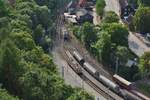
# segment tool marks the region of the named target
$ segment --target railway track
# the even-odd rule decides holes
[[[54,43],[55,47],[59,46],[60,50],[59,51],[61,55],[71,68],[75,73],[79,73],[72,67],[76,67],[76,65],[71,63],[67,57],[68,56],[64,53],[67,48],[68,51],[68,48],[70,52],[71,51],[74,49],[72,47],[70,48],[67,47],[67,45],[73,45],[70,43],[71,44],[65,43],[63,41],[61,31],[62,27],[66,26],[64,25],[62,13],[61,12],[63,11],[60,11],[60,15],[58,16],[57,17],[56,31],[57,29],[56,33],[57,32],[56,38]],[[101,89],[100,87],[95,84],[89,79],[87,75],[80,75],[78,74],[80,78],[81,78],[92,88],[98,93],[102,95],[103,97],[108,99],[109,100],[116,100],[108,94]],[[77,64],[81,67],[79,68],[83,68],[79,65],[81,64]],[[120,99],[116,99],[117,100],[122,100]],[[76,63],[78,63],[77,60]]]
[[[102,95],[104,95],[102,96],[109,100],[123,100],[123,98],[119,96],[115,93],[110,90],[105,86],[97,80],[85,70],[80,66],[80,64],[78,64],[79,66],[80,67],[81,67],[82,71],[83,74],[79,75],[78,73],[78,76],[82,79],[92,88],[98,93]],[[61,54],[68,64],[76,74],[77,72],[75,69],[76,66],[71,66],[75,64],[70,64],[72,63],[68,60],[70,59],[66,57],[68,56],[64,53],[66,50],[69,50],[65,48],[64,49],[61,53]],[[77,61],[75,62],[78,63]]]
[[[106,99],[111,100],[116,100],[112,98],[106,94],[103,90],[99,89],[99,87],[97,86],[92,82],[85,76],[82,76],[82,78],[85,82],[86,81],[87,84],[100,94],[104,96]]]
[[[92,55],[90,55],[83,45],[79,42],[73,34],[74,33],[68,32],[71,34],[69,34],[71,38],[68,44],[67,45],[75,46],[73,48],[71,47],[69,48],[73,50],[73,49],[78,51],[84,58],[84,59],[92,65],[95,67],[93,68],[95,68],[103,75],[109,79],[112,80],[111,74],[112,74],[110,70],[110,72],[106,71],[110,69],[106,69],[106,66],[104,69],[104,66],[96,61],[97,60],[92,60],[95,59]]]
[[[61,55],[64,59],[65,60],[66,60],[68,64],[74,72],[78,74],[80,77],[81,78],[92,88],[98,93],[102,95],[105,98],[109,100],[123,100],[123,98],[119,96],[115,93],[110,90],[104,85],[97,80],[85,70],[81,67],[80,64],[78,64],[80,68],[82,68],[83,70],[83,75],[79,75],[77,71],[75,69],[76,65],[71,63],[67,57],[68,56],[64,53],[67,49],[68,50],[72,53],[72,51],[76,49],[77,50],[78,50],[78,46],[76,45],[79,45],[75,42],[74,44],[73,40],[71,40],[68,42],[63,42],[61,31],[62,31],[62,27],[65,27],[63,20],[63,15],[62,17],[61,13],[60,11],[60,16],[57,16],[58,20],[57,21],[56,28],[57,26],[57,33],[56,42],[56,46],[59,46],[60,47],[60,51],[59,49]],[[110,79],[111,78],[109,74],[103,70],[100,72],[105,75],[103,76],[107,76]],[[77,60],[76,63],[78,63]]]
[[[123,98],[118,95],[110,90],[104,85],[98,81],[91,75],[80,66],[80,64],[78,64],[84,71],[84,77],[80,75],[79,74],[80,78],[81,78],[92,88],[98,93],[102,95],[103,95],[103,97],[109,100],[123,100]],[[62,29],[60,28],[65,26],[63,22],[61,21],[63,20],[62,16],[59,16],[58,24],[57,25],[58,29],[57,34],[58,32],[58,36],[56,40],[58,45],[59,47],[60,45],[60,50],[59,50],[61,55],[64,59],[65,60],[66,60],[68,64],[74,72],[78,74],[78,73],[73,66],[75,67],[77,65],[73,65],[69,60],[66,55],[66,54],[63,53],[67,50],[69,50],[72,54],[74,50],[78,50],[77,46],[75,46],[71,43],[73,40],[68,41],[70,42],[64,42],[62,38],[61,30]],[[102,70],[100,73],[107,77],[108,79],[112,80],[110,75],[106,72]],[[139,100],[141,99],[137,99],[135,100]],[[77,60],[76,62],[78,63]],[[78,45],[76,44],[75,45]]]
[[[59,16],[56,17],[58,18],[56,28],[57,26],[57,34],[58,32],[57,36],[56,41],[57,46],[60,46],[61,50],[60,49],[61,53],[61,54],[67,62],[70,67],[72,68],[75,73],[79,73],[72,67],[77,65],[72,65],[69,61],[65,54],[64,55],[65,50],[69,50],[71,53],[75,50],[80,51],[80,52],[84,58],[85,56],[83,55],[86,55],[85,51],[86,51],[82,45],[74,38],[73,34],[69,34],[71,35],[70,41],[68,42],[63,42],[61,31],[62,31],[62,27],[65,27],[63,20],[63,16],[61,15]],[[123,100],[123,98],[118,95],[110,90],[104,85],[98,81],[91,75],[86,71],[78,64],[84,71],[83,76],[79,75],[87,84],[100,94],[104,97],[109,100]],[[96,69],[98,69],[101,74],[105,76],[109,79],[112,80],[111,75],[106,71],[105,70],[102,65],[97,64],[97,62],[95,65],[95,61],[91,61],[91,58],[86,58],[85,60],[91,63],[95,68],[96,65]],[[131,95],[129,91],[124,92]],[[134,100],[141,100],[137,97],[135,98],[138,98]],[[61,14],[61,12],[59,13]],[[132,98],[131,100],[133,100]]]

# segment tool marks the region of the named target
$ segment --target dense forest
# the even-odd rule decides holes
[[[59,0],[4,0],[0,0],[0,99],[3,100],[61,100],[92,100],[94,98],[81,89],[73,88],[71,86],[65,85],[63,79],[61,79],[56,69],[56,65],[53,63],[53,59],[49,54],[49,48],[52,48],[53,37],[56,33],[55,29],[57,12],[59,8]]]

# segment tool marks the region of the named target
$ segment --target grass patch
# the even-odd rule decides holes
[[[150,85],[145,83],[142,83],[138,85],[139,88],[141,92],[143,92],[145,95],[150,96]]]

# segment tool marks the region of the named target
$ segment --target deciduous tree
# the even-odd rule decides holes
[[[139,66],[140,72],[144,75],[150,75],[150,52],[147,52],[142,55],[144,56],[141,56]]]
[[[118,23],[119,22],[119,18],[117,14],[115,12],[111,11],[108,12],[107,11],[104,17],[103,22],[104,23],[115,23],[113,22]]]
[[[123,25],[116,23],[107,24],[109,23],[105,24],[103,24],[101,28],[103,29],[101,30],[107,31],[108,35],[109,33],[111,37],[111,42],[116,44],[117,45],[128,46],[128,35],[129,33],[127,29],[125,28],[127,27],[121,26]]]
[[[81,30],[81,39],[83,43],[84,43],[87,48],[90,48],[90,45],[94,42],[96,41],[97,36],[93,25],[87,22],[85,23],[84,24]]]
[[[104,11],[105,5],[106,7],[105,0],[97,0],[96,3],[96,11],[98,15],[102,16]]]
[[[0,89],[0,100],[18,100],[20,99],[9,94],[8,93],[5,89]]]
[[[134,23],[136,31],[143,33],[147,33],[150,32],[150,27],[149,29],[150,23],[150,7],[140,7],[135,14],[134,19]]]

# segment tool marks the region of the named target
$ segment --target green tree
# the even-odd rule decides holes
[[[28,32],[26,33],[31,33],[31,29],[29,28],[27,23],[24,21],[17,19],[15,20],[11,20],[11,23],[10,24],[13,32],[24,31]]]
[[[0,89],[0,100],[20,100],[18,98],[13,96],[9,94],[8,93],[5,89]]]
[[[68,98],[67,100],[93,100],[95,99],[84,91],[80,91],[78,92],[77,90],[77,92]]]
[[[4,0],[0,0],[0,17],[8,15],[8,10],[5,3],[4,4]]]
[[[39,45],[42,35],[44,34],[43,31],[42,25],[38,25],[35,30],[33,36],[37,44],[38,43]]]
[[[103,20],[104,23],[114,23],[114,22],[118,23],[119,22],[119,18],[117,14],[115,12],[111,11],[107,12],[106,13]]]
[[[127,62],[131,56],[129,51],[127,47],[122,46],[118,46],[116,52],[116,54],[115,54],[119,59],[119,64],[123,66],[125,66]]]
[[[84,24],[81,30],[81,39],[83,43],[84,43],[87,48],[90,48],[90,45],[96,41],[97,37],[97,36],[95,32],[94,26],[91,24],[87,22],[85,23]]]
[[[117,45],[127,46],[128,48],[128,35],[129,33],[126,27],[122,26],[121,24],[115,23],[109,23],[111,24],[106,23],[108,24],[103,24],[101,27],[101,29],[108,32],[109,35],[110,33],[111,38],[111,42],[116,44]]]
[[[72,26],[72,30],[74,35],[80,40],[81,40],[81,35],[80,31],[81,27],[77,26]]]
[[[147,33],[150,32],[150,27],[149,29],[150,23],[150,7],[140,7],[135,14],[134,19],[134,23],[136,31],[143,33]]]
[[[0,81],[6,89],[8,89],[10,93],[19,94],[20,91],[19,90],[18,78],[21,74],[23,71],[22,67],[20,66],[19,65],[20,58],[17,47],[14,45],[13,41],[12,41],[9,39],[5,39],[0,46],[0,52],[1,50],[0,55]]]
[[[148,6],[146,7],[150,6],[150,1],[148,0],[138,0],[138,4],[142,6]]]
[[[98,15],[102,16],[103,15],[104,9],[106,5],[105,0],[97,0],[96,3],[96,11]]]
[[[34,38],[38,40],[38,39],[42,38],[42,43],[39,44],[43,46],[43,44],[49,47],[49,43],[50,45],[52,41],[52,33],[56,31],[54,31],[55,19],[57,19],[52,17],[52,15],[54,14],[53,10],[57,8],[54,3],[55,3],[61,0],[45,0],[40,2],[44,2],[43,4],[39,6],[35,1],[36,0],[16,0],[16,4],[12,7],[11,8],[9,16],[5,15],[2,15],[5,17],[0,18],[0,36],[1,34],[0,41],[0,82],[3,86],[3,88],[6,88],[8,92],[9,93],[17,96],[21,99],[30,100],[65,100],[71,96],[72,95],[76,94],[82,90],[77,91],[69,86],[64,84],[63,80],[60,77],[56,69],[56,65],[54,64],[53,59],[51,56],[47,55],[43,49],[35,44]],[[3,94],[4,96],[5,97],[1,97],[1,90],[0,91],[0,99],[4,100],[7,95]],[[8,99],[6,97],[6,100],[14,100],[15,99],[10,99],[8,95]],[[6,6],[5,2],[4,4],[3,2],[4,6]],[[54,8],[50,8],[52,7],[53,4]],[[91,97],[89,94],[88,96]],[[79,96],[81,95],[80,93]]]
[[[141,56],[139,66],[140,72],[144,75],[150,75],[150,52],[146,52]]]
[[[4,17],[0,18],[0,44],[1,42],[1,41],[8,37],[10,31],[10,27],[8,18],[7,17]]]
[[[12,38],[19,49],[30,50],[31,50],[35,47],[35,43],[34,42],[31,35],[23,31],[21,32],[22,31],[19,32],[15,32],[10,34],[11,39]]]
[[[46,30],[47,30],[48,26],[50,26],[51,22],[50,17],[51,19],[50,13],[51,13],[47,6],[43,6],[39,7],[38,10],[37,8],[35,12],[36,12],[38,19],[40,23],[40,25],[41,23]]]
[[[75,90],[77,89],[70,87],[72,86],[66,85],[65,86],[64,84],[63,89],[62,95],[63,95],[60,99],[62,100],[66,100],[72,95],[77,92],[79,92]]]
[[[62,95],[63,83],[62,79],[60,79],[60,77],[52,72],[51,72],[46,69],[42,68],[38,68],[38,65],[36,64],[29,63],[27,64],[28,68],[27,66],[27,71],[25,73],[21,78],[20,76],[20,82],[23,89],[23,99],[28,100],[59,100],[59,97],[60,99]]]
[[[25,61],[34,63],[40,65],[39,67],[44,68],[48,68],[46,69],[53,71],[51,72],[56,72],[56,66],[54,65],[52,57],[51,57],[46,54],[44,54],[44,52],[41,47],[35,47],[35,48],[31,50],[26,52],[22,52],[22,55]]]
[[[107,63],[105,62],[110,62],[110,60],[108,56],[110,56],[111,48],[111,38],[109,34],[107,32],[103,31],[99,33],[101,34],[100,35],[98,40],[93,46],[92,44],[92,49],[93,47],[96,51],[96,54],[95,55],[97,56],[99,60],[104,62]]]

